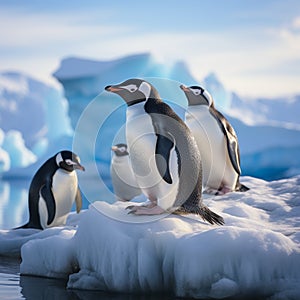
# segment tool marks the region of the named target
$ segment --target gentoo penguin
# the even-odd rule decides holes
[[[136,178],[133,172],[126,144],[122,143],[114,145],[111,149],[114,153],[111,163],[110,170],[111,177],[113,186],[113,190],[117,200],[122,201],[129,201],[142,193],[141,189],[138,187],[137,183]]]
[[[185,121],[195,138],[201,155],[203,170],[203,185],[207,193],[224,194],[233,191],[246,191],[250,189],[243,185],[238,181],[241,173],[240,162],[240,157],[238,140],[235,131],[226,118],[215,108],[212,96],[200,86],[196,86],[186,87],[182,84],[180,87],[184,92],[188,101],[188,108],[185,115]]]
[[[77,169],[84,171],[84,167],[80,164],[80,160],[78,156],[70,151],[61,151],[46,161],[38,170],[35,174],[30,184],[28,201],[29,207],[29,222],[18,228],[28,228],[45,229],[49,227],[65,225],[68,214],[75,200],[77,213],[81,211],[82,201],[81,194],[78,185],[77,175],[75,171]]]
[[[120,95],[127,104],[126,119],[126,137],[130,155],[130,160],[139,186],[144,194],[150,201],[145,205],[128,207],[131,213],[138,215],[154,215],[166,212],[187,213],[194,213],[199,215],[205,220],[213,224],[224,224],[223,218],[213,212],[202,203],[202,173],[200,155],[197,145],[188,127],[168,105],[161,100],[157,91],[149,82],[139,79],[129,79],[120,84],[108,86],[104,90]]]

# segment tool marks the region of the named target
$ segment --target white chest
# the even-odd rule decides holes
[[[155,153],[157,138],[150,115],[145,112],[144,107],[144,103],[140,103],[127,108],[126,135],[132,167],[139,187],[149,199],[157,201],[158,205],[164,209],[169,209],[173,204],[176,198],[179,179],[178,174],[177,156],[174,149],[171,150],[169,162],[169,169],[173,182],[172,184],[167,184],[163,179],[157,168],[156,164]]]
[[[43,228],[58,226],[64,225],[67,217],[71,209],[74,202],[77,191],[78,183],[77,175],[75,171],[70,173],[59,169],[56,172],[53,177],[52,186],[52,191],[55,201],[55,216],[53,221],[48,227],[47,223],[48,217],[48,213],[45,201],[40,197],[39,205],[40,221]]]
[[[212,184],[218,187],[223,176],[224,171],[226,164],[226,140],[224,135],[217,121],[211,114],[209,111],[208,106],[198,105],[200,106],[195,106],[189,107],[185,115],[186,119],[186,123],[195,138],[198,147],[201,154],[201,158],[203,169],[203,180],[204,184],[208,181],[213,180],[210,178],[216,179],[216,183]]]
[[[136,187],[136,180],[131,164],[130,159],[128,155],[124,156],[118,156],[114,155],[112,159],[111,170],[112,175],[113,173],[125,183],[129,185],[129,186]]]
[[[75,171],[71,172],[66,172],[60,169],[55,173],[55,176],[53,177],[52,190],[53,194],[56,201],[57,209],[56,215],[59,216],[61,212],[63,214],[68,211],[69,212],[74,201],[77,190],[78,182],[77,175]]]

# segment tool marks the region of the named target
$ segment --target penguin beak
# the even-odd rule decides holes
[[[74,169],[79,169],[77,170],[85,171],[85,167],[78,163],[75,165],[74,164]]]
[[[186,86],[182,85],[180,85],[180,88],[185,92],[189,92],[189,90]]]
[[[116,150],[117,152],[118,148],[117,146],[113,146],[112,145],[111,150],[115,152]]]
[[[122,90],[122,89],[115,86],[109,85],[110,86],[106,86],[105,89],[106,91],[116,93]]]

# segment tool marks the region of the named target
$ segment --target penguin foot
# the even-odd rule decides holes
[[[216,195],[223,195],[227,193],[232,192],[233,190],[225,186],[221,186],[215,194]]]
[[[156,201],[155,202],[147,201],[139,205],[130,205],[125,208],[126,209],[133,209],[135,207],[152,208],[154,207],[157,206]]]
[[[219,190],[209,187],[207,187],[203,192],[204,194],[215,195],[216,195],[216,194],[218,191]]]
[[[156,215],[161,214],[165,212],[162,208],[156,205],[156,206],[151,207],[139,206],[135,206],[133,205],[126,208],[131,210],[127,213],[129,214],[140,215]]]

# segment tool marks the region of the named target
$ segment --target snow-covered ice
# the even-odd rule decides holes
[[[242,177],[240,181],[252,188],[246,193],[231,193],[221,196],[204,196],[204,202],[213,210],[223,216],[226,222],[225,226],[213,226],[192,215],[185,216],[169,215],[158,216],[155,220],[150,217],[128,215],[125,208],[129,203],[118,202],[111,204],[104,201],[96,201],[86,210],[78,214],[70,213],[67,226],[48,229],[43,231],[29,230],[0,230],[0,255],[16,254],[21,250],[22,259],[21,273],[42,276],[68,279],[68,288],[83,289],[96,289],[123,292],[149,292],[166,291],[182,297],[209,298],[221,299],[232,296],[261,296],[273,299],[299,299],[300,295],[300,175],[292,178],[269,182],[249,177]]]

